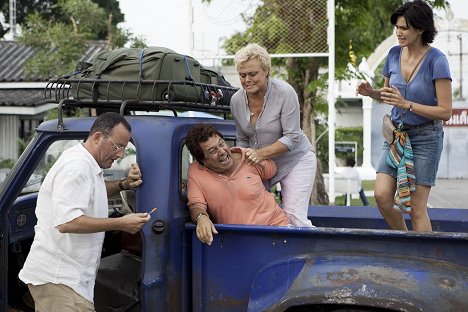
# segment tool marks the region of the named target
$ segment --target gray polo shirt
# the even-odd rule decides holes
[[[300,108],[298,98],[296,93],[292,86],[285,82],[275,79],[269,79],[267,91],[264,97],[264,101],[263,108],[254,127],[250,124],[250,111],[246,91],[241,88],[234,94],[231,100],[231,111],[235,121],[236,129],[237,145],[242,147],[261,148],[272,144],[279,140],[283,144],[287,147],[289,151],[279,156],[272,158],[275,162],[278,168],[276,175],[270,181],[271,186],[279,181],[292,170],[292,169],[308,151],[313,151],[312,146],[300,127]]]

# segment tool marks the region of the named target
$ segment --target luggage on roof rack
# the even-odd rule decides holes
[[[78,68],[79,72],[73,79],[85,80],[127,80],[131,81],[152,80],[160,80],[188,82],[184,84],[173,85],[169,89],[167,85],[160,84],[154,89],[149,86],[144,85],[139,88],[125,88],[122,95],[122,85],[114,82],[108,90],[105,86],[97,85],[83,85],[79,93],[76,84],[72,86],[72,92],[74,97],[78,99],[91,99],[96,100],[109,98],[113,99],[120,98],[150,100],[167,100],[196,102],[200,100],[202,95],[200,88],[191,82],[200,82],[200,63],[191,57],[179,54],[170,49],[159,47],[151,47],[146,49],[124,48],[102,52],[95,55],[92,63],[79,63]]]
[[[186,82],[174,81],[166,81],[150,80],[134,81],[112,80],[81,80],[60,78],[56,80],[50,80],[45,89],[45,98],[51,102],[60,103],[64,103],[68,106],[94,108],[109,110],[122,110],[121,106],[124,102],[126,110],[141,111],[158,111],[163,109],[172,110],[187,110],[227,114],[230,112],[230,98],[237,90],[238,88],[200,83],[192,83],[192,87],[200,88],[204,96],[196,101],[185,101],[146,99],[134,99],[123,96],[119,98],[115,97],[105,96],[96,100],[72,96],[72,88],[77,88],[79,94],[82,88],[91,90],[99,85],[104,90],[109,90],[118,84],[122,94],[126,94],[126,89],[138,90],[141,88],[148,88],[155,90],[162,85],[169,90],[176,86],[184,86]]]
[[[95,56],[92,63],[80,62],[75,73],[50,82],[46,88],[46,98],[53,101],[68,100],[68,105],[87,107],[115,107],[125,101],[134,109],[150,110],[173,109],[221,112],[225,113],[229,112],[230,99],[237,90],[226,81],[223,76],[211,70],[205,69],[192,57],[179,54],[169,49],[160,47],[152,47],[144,49],[124,48],[100,53]]]

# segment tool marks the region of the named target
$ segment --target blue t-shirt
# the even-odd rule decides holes
[[[401,94],[406,100],[425,105],[437,106],[438,102],[436,93],[435,84],[436,79],[451,79],[450,68],[446,57],[438,48],[431,47],[427,54],[423,60],[419,69],[414,75],[409,83],[405,81],[401,73],[400,62],[402,46],[395,46],[390,49],[387,57],[382,74],[389,79],[389,87],[395,85],[399,90]],[[432,120],[408,111],[403,115],[403,123],[409,125],[418,125]],[[392,120],[399,122],[403,109],[401,108],[393,107],[391,114]]]

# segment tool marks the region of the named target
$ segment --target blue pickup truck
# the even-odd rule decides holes
[[[0,188],[0,311],[33,311],[33,304],[25,286],[17,277],[34,237],[35,208],[40,182],[62,151],[86,138],[95,117],[63,118],[67,107],[81,107],[119,110],[132,126],[132,140],[126,157],[104,172],[107,179],[118,179],[124,176],[132,162],[138,162],[143,172],[143,184],[136,190],[122,191],[119,195],[109,199],[109,218],[134,211],[147,212],[157,206],[157,212],[139,234],[131,235],[117,231],[107,233],[95,288],[95,304],[97,312],[104,311],[285,311],[289,312],[310,311],[330,312],[347,311],[468,311],[468,209],[430,209],[434,233],[403,232],[388,230],[376,207],[310,206],[309,217],[317,228],[294,228],[216,224],[218,231],[211,246],[199,243],[186,204],[186,187],[187,169],[192,159],[184,143],[184,138],[190,126],[202,122],[214,124],[231,144],[235,145],[235,128],[232,121],[221,118],[180,117],[180,109],[198,110],[227,116],[230,108],[225,103],[219,108],[214,100],[207,104],[182,106],[177,103],[158,103],[154,101],[82,102],[64,97],[60,101],[58,119],[44,122],[37,129],[34,137]],[[172,116],[161,116],[152,112],[163,109],[173,110]]]

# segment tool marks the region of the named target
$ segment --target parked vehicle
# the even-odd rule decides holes
[[[210,247],[197,240],[186,204],[186,187],[187,169],[192,159],[184,143],[184,138],[189,128],[200,122],[211,123],[219,129],[230,144],[235,145],[235,128],[232,121],[214,118],[177,117],[177,110],[184,109],[203,111],[227,116],[230,106],[201,103],[117,101],[82,102],[67,98],[67,81],[59,81],[51,86],[50,94],[59,95],[59,119],[45,122],[39,126],[33,139],[1,186],[0,194],[0,311],[7,311],[11,308],[32,311],[27,289],[17,276],[34,237],[35,213],[37,190],[25,193],[24,189],[31,177],[44,177],[62,147],[86,138],[95,117],[62,118],[65,107],[83,107],[120,110],[132,126],[132,149],[127,153],[137,161],[143,173],[143,184],[134,191],[123,191],[119,196],[109,199],[109,213],[111,217],[132,211],[148,212],[154,207],[158,208],[151,220],[136,236],[117,231],[107,232],[95,289],[96,311],[296,311],[468,311],[468,209],[430,209],[434,230],[431,234],[388,230],[376,207],[310,206],[309,217],[317,228],[298,228],[217,224],[218,233]],[[125,159],[105,172],[109,179],[117,179],[128,170]],[[174,116],[140,115],[134,111],[156,111],[160,109],[174,110]]]

